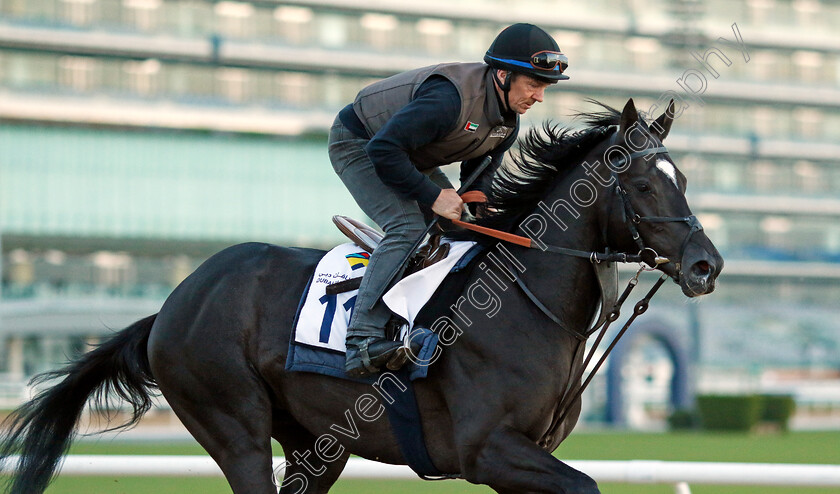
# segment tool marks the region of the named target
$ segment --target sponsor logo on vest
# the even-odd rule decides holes
[[[507,128],[503,127],[495,127],[491,132],[489,136],[491,138],[505,138],[507,135]]]
[[[472,132],[476,132],[479,126],[479,124],[474,123],[470,121],[468,121],[464,129],[465,131]]]

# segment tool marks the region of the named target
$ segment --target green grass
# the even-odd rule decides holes
[[[693,461],[806,463],[840,464],[840,431],[833,431],[763,435],[692,433],[668,434],[649,434],[626,432],[588,432],[573,434],[555,453],[562,459],[584,459],[617,460],[642,459]],[[169,494],[192,492],[207,494],[230,494],[229,489],[223,479],[141,478],[133,477],[99,478],[59,477],[46,493],[51,494],[138,494],[142,493]],[[487,487],[474,486],[462,481],[429,482],[415,481],[397,481],[339,480],[331,494],[406,493],[411,494],[492,493]],[[117,441],[79,442],[70,451],[74,454],[205,454],[199,446],[190,442],[167,443],[125,442]],[[693,494],[826,494],[839,492],[837,488],[782,488],[691,485]],[[653,485],[601,484],[604,494],[672,494],[672,485]]]
[[[686,461],[743,462],[798,463],[817,463],[840,464],[840,431],[824,432],[802,432],[783,434],[703,433],[686,433],[652,434],[626,432],[618,433],[590,433],[572,434],[558,449],[554,454],[560,458],[572,459],[630,460],[639,459]]]

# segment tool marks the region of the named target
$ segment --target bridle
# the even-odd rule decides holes
[[[641,261],[646,263],[652,268],[668,262],[674,262],[677,273],[681,273],[681,262],[686,248],[694,233],[702,231],[703,227],[695,215],[683,216],[640,216],[635,210],[624,187],[622,186],[616,171],[617,166],[610,166],[611,177],[615,184],[614,188],[615,192],[621,199],[623,207],[623,221],[630,231],[632,237],[638,248]],[[678,255],[678,260],[674,261],[660,256],[651,248],[646,246],[638,230],[638,225],[645,223],[686,223],[690,228],[682,243]],[[630,162],[634,159],[668,152],[665,146],[648,148],[629,154]],[[608,149],[616,144],[618,136],[618,131],[611,136]]]
[[[608,247],[605,252],[586,251],[546,244],[536,245],[528,238],[460,221],[452,220],[456,225],[518,245],[554,253],[587,259],[593,264],[605,262],[639,263],[640,267],[603,321],[583,333],[571,329],[531,292],[515,268],[505,267],[506,271],[511,274],[522,291],[541,312],[562,329],[577,339],[577,343],[572,362],[577,361],[579,353],[585,349],[587,339],[597,331],[597,337],[578,370],[570,380],[559,401],[552,423],[539,444],[546,448],[552,443],[554,433],[564,421],[572,405],[582,394],[615,346],[637,317],[646,311],[652,298],[668,277],[664,272],[642,300],[636,303],[633,313],[612,340],[584,381],[578,385],[611,324],[619,318],[621,308],[638,282],[639,275],[646,270],[653,270],[664,263],[675,262],[677,277],[681,276],[681,260],[692,236],[703,228],[696,216],[641,216],[635,210],[625,189],[622,185],[616,171],[624,160],[632,160],[669,152],[665,146],[656,146],[623,155],[617,164],[608,159],[615,194],[620,197],[622,206],[622,220],[629,230],[632,238],[639,250],[637,254],[622,252],[611,252]],[[690,229],[681,243],[678,262],[661,256],[644,242],[638,228],[641,223],[686,223]],[[607,149],[617,145],[619,130],[611,136]],[[602,236],[606,242],[606,224]],[[480,202],[480,200],[471,201],[464,198],[465,202]]]

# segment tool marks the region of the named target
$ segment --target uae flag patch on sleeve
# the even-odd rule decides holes
[[[478,129],[479,125],[470,121],[468,121],[464,129],[466,131],[470,132],[474,132]]]

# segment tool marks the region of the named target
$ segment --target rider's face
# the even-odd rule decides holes
[[[551,84],[543,82],[523,74],[514,77],[511,83],[508,98],[510,109],[519,114],[523,114],[537,102],[543,102],[545,89]],[[512,77],[512,74],[501,71],[499,75],[502,80],[505,76]]]

